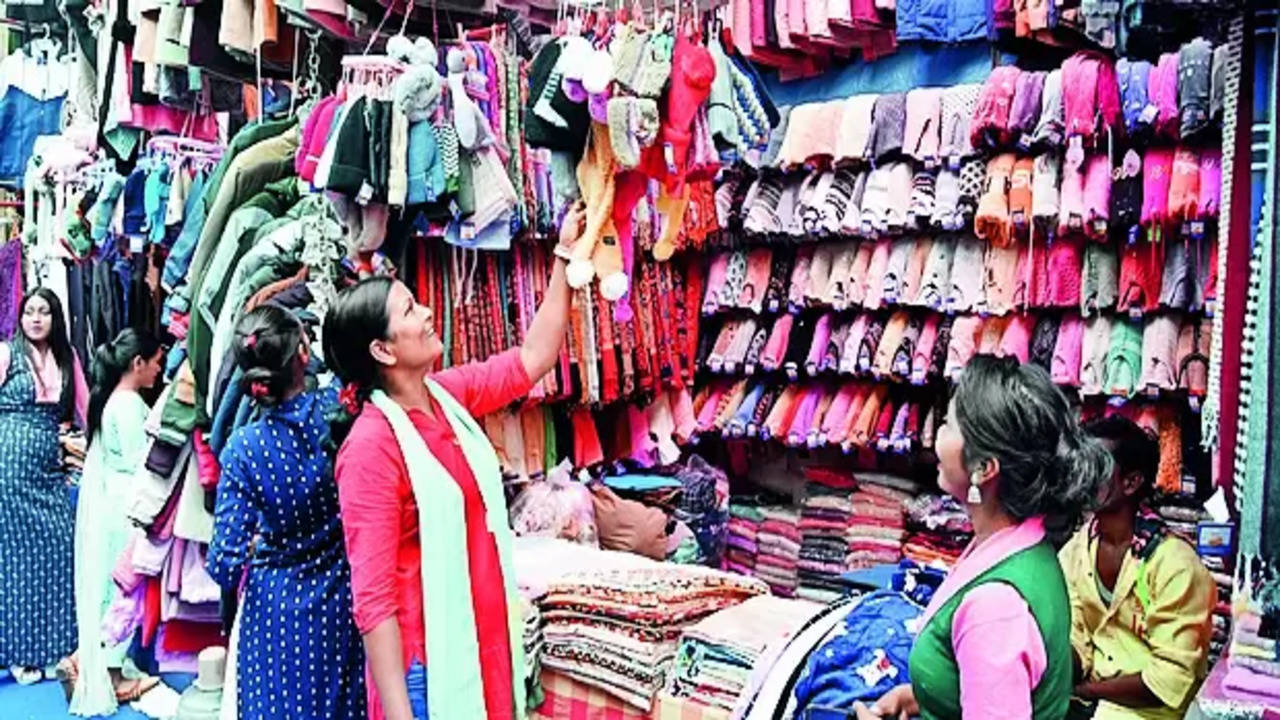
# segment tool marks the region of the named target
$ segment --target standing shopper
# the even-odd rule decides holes
[[[125,512],[132,474],[144,460],[149,446],[143,425],[150,408],[139,392],[153,388],[162,368],[163,347],[145,330],[125,329],[112,341],[96,349],[92,365],[93,386],[90,397],[86,431],[89,442],[77,506],[75,533],[75,600],[79,640],[77,653],[65,663],[75,682],[69,712],[81,716],[110,715],[119,703],[133,700],[159,683],[157,678],[125,679],[121,673],[129,643],[107,648],[102,645],[101,623],[115,593],[112,571],[133,530]]]
[[[71,652],[76,644],[72,556],[74,517],[59,444],[60,425],[83,419],[88,393],[80,364],[70,344],[59,297],[46,288],[37,288],[24,298],[21,308],[20,331],[8,344],[0,344],[0,508],[0,583],[0,667],[9,667],[18,683],[34,683],[41,679],[43,670]]]
[[[239,720],[291,720],[295,718],[324,718],[328,720],[365,720],[367,697],[363,673],[364,655],[351,612],[351,576],[344,549],[337,490],[333,477],[328,412],[337,402],[329,390],[306,390],[306,371],[310,358],[307,332],[297,318],[279,306],[265,305],[245,315],[236,326],[234,345],[245,388],[259,407],[259,417],[234,433],[221,453],[214,533],[207,564],[211,576],[224,588],[238,588],[247,570],[236,660]]]
[[[338,455],[337,475],[353,576],[356,621],[364,637],[371,679],[371,719],[424,720],[429,717],[504,720],[524,716],[522,621],[518,614],[504,488],[495,452],[475,419],[521,398],[558,360],[568,323],[570,304],[564,260],[557,258],[545,296],[522,345],[480,362],[432,373],[445,349],[433,329],[431,309],[418,304],[403,283],[385,278],[369,279],[345,291],[324,319],[325,360],[365,401]],[[582,210],[574,207],[564,220],[556,255],[562,259],[581,232]]]
[[[1052,543],[1064,540],[1075,528],[1113,468],[1110,456],[1102,445],[1081,430],[1068,403],[1042,368],[980,354],[967,364],[954,393],[945,424],[938,432],[939,483],[943,490],[964,501],[976,533],[973,541],[926,609],[910,659],[910,683],[893,690],[870,710],[859,706],[859,718],[918,715],[928,720],[962,718],[1028,718],[1058,720],[1066,716],[1073,688],[1070,605],[1065,580]]]

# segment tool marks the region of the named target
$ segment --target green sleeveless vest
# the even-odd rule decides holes
[[[909,671],[915,696],[925,720],[958,720],[961,716],[959,672],[952,644],[952,624],[955,613],[967,592],[980,585],[992,582],[1002,582],[1014,588],[1025,600],[1039,628],[1046,651],[1047,669],[1032,694],[1033,720],[1061,720],[1067,713],[1072,690],[1071,611],[1066,584],[1056,553],[1046,541],[1007,558],[975,579],[946,602],[919,634],[910,656]]]

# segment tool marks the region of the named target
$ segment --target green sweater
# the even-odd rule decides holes
[[[1048,667],[1032,693],[1033,719],[1038,720],[1060,720],[1066,715],[1072,691],[1071,609],[1064,577],[1055,550],[1045,541],[1037,545],[1012,555],[976,578],[946,602],[919,634],[910,656],[909,671],[916,699],[925,720],[955,720],[962,717],[960,697],[960,674],[952,643],[952,626],[955,613],[968,592],[985,583],[1002,582],[1014,588],[1025,600],[1039,629],[1045,646]]]

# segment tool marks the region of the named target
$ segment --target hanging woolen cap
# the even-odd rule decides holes
[[[122,228],[122,233],[127,236],[142,236],[146,218],[145,207],[145,195],[146,173],[135,170],[128,177],[125,183],[123,195],[124,210]]]
[[[326,185],[326,189],[352,197],[357,196],[370,178],[370,151],[371,141],[365,119],[366,98],[360,98],[354,101],[341,126],[336,132],[333,160]]]

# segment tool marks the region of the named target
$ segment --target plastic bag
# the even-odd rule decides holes
[[[517,535],[560,538],[583,544],[598,546],[598,532],[592,496],[589,490],[570,476],[570,462],[565,461],[551,471],[545,479],[530,483],[511,505],[512,526]]]

